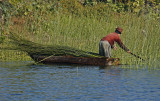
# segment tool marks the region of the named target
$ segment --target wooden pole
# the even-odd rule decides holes
[[[129,53],[134,56],[135,56],[135,57],[140,59],[144,61],[144,59],[143,59],[139,56],[136,55],[132,53]]]

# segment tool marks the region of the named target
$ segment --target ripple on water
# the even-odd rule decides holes
[[[40,100],[40,101],[44,100],[76,101],[110,101],[136,101],[140,100],[147,101],[160,101],[160,72],[159,70],[150,70],[141,69],[137,70],[131,69],[123,69],[118,66],[114,66],[108,67],[103,69],[97,66],[78,66],[72,65],[74,66],[54,65],[25,65],[29,62],[13,63],[3,63],[3,65],[0,65],[0,97],[2,101],[9,100]]]

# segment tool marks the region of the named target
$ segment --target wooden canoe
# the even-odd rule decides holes
[[[65,56],[44,56],[34,55],[30,55],[31,57],[35,62],[47,64],[72,64],[87,65],[101,66],[112,65],[117,65],[119,64],[119,60],[121,59],[117,58],[113,58],[97,57],[81,57]]]

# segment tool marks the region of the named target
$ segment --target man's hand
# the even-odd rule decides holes
[[[117,50],[116,43],[113,47],[114,50]]]
[[[117,50],[117,48],[118,47],[114,46],[114,50]]]

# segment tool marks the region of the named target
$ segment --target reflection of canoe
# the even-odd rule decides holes
[[[31,57],[34,61],[46,64],[58,64],[56,63],[61,64],[72,64],[87,65],[93,65],[98,66],[113,65],[118,65],[119,63],[119,58],[112,58],[96,57],[81,57],[65,56],[43,56],[35,55],[31,55]]]

